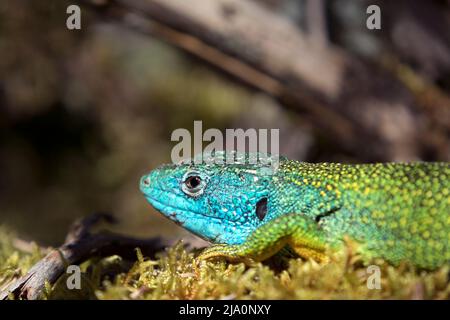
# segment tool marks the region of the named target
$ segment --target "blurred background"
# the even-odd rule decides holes
[[[99,211],[110,211],[121,220],[115,229],[123,233],[141,236],[159,235],[185,237],[186,233],[156,213],[145,200],[137,187],[140,176],[156,166],[170,161],[170,151],[176,143],[170,141],[171,132],[178,127],[193,130],[193,120],[203,120],[203,128],[280,128],[280,153],[302,161],[372,162],[377,161],[450,161],[450,2],[443,0],[381,1],[346,0],[326,1],[291,0],[193,1],[189,6],[180,1],[43,1],[5,0],[0,2],[0,224],[16,231],[20,237],[46,245],[57,245],[63,240],[68,227],[75,218]],[[68,30],[66,8],[73,3],[81,6],[82,30]],[[377,3],[381,9],[381,30],[368,30],[366,7]],[[220,6],[220,14],[208,13],[216,7]]]

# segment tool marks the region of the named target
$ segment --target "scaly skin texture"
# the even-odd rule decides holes
[[[341,248],[345,235],[359,243],[359,250],[365,259],[382,258],[396,265],[405,260],[420,268],[433,269],[450,262],[450,163],[416,163],[350,164],[328,163],[315,164],[299,162],[281,158],[277,170],[268,165],[248,163],[248,154],[232,154],[239,159],[232,164],[217,164],[217,159],[224,159],[224,153],[218,152],[212,157],[205,157],[204,161],[213,163],[166,165],[152,171],[141,179],[141,190],[152,205],[166,216],[200,237],[217,244],[205,250],[198,259],[206,259],[220,257],[237,261],[262,261],[288,246],[303,258],[312,258],[318,261],[328,261],[328,252]]]

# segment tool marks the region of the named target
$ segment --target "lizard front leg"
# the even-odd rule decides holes
[[[215,245],[206,249],[197,257],[198,261],[221,257],[231,261],[241,261],[250,264],[256,261],[262,261],[270,257],[281,250],[287,245],[291,247],[298,255],[304,258],[311,258],[319,262],[327,262],[329,259],[325,252],[327,248],[327,244],[325,236],[322,230],[320,230],[316,222],[310,218],[300,214],[288,214],[274,219],[258,228],[248,237],[244,243],[237,245],[227,245],[223,244]]]

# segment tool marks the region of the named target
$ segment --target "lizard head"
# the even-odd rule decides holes
[[[249,154],[232,152],[233,161],[225,161],[230,152],[216,152],[212,155],[203,156],[203,161],[199,163],[195,161],[200,156],[196,157],[191,161],[178,164],[164,165],[143,176],[140,182],[140,189],[152,206],[168,218],[200,237],[215,243],[238,244],[243,242],[252,231],[265,222],[266,215],[268,211],[268,197],[270,186],[275,170],[273,166],[259,163],[249,164]]]

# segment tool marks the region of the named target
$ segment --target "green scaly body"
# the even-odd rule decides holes
[[[399,163],[347,165],[339,164],[308,164],[290,161],[283,164],[280,171],[284,178],[279,181],[291,180],[294,185],[310,186],[319,191],[312,202],[318,201],[314,206],[326,208],[327,213],[319,221],[319,227],[325,230],[327,242],[333,244],[339,243],[345,234],[362,243],[362,248],[368,257],[381,257],[394,263],[407,260],[419,266],[433,268],[450,261],[450,168],[448,164],[440,163],[426,163],[404,164]],[[286,190],[284,201],[295,203],[295,192]],[[276,188],[282,190],[287,187],[275,182]],[[289,183],[287,189],[295,189]]]

